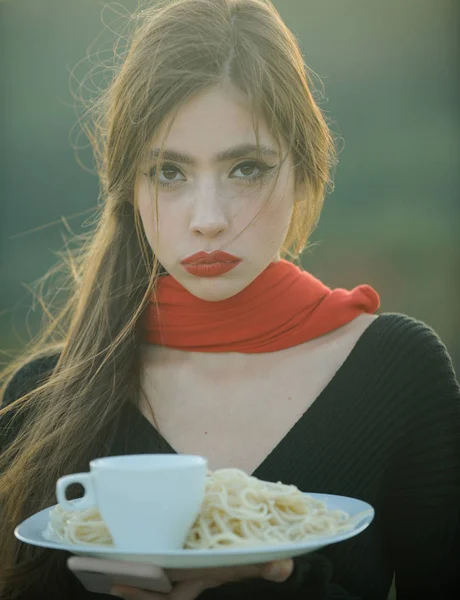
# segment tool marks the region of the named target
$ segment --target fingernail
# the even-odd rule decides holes
[[[284,581],[288,577],[289,573],[289,563],[285,561],[281,561],[274,564],[270,567],[266,573],[266,578],[275,581]]]
[[[274,565],[273,565],[266,571],[265,576],[266,578],[271,580],[276,581],[280,578],[281,574],[281,570],[280,565],[276,564]]]
[[[120,598],[123,599],[124,597],[122,593],[118,588],[115,587],[110,589],[110,595],[112,595]]]

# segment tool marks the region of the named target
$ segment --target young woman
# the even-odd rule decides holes
[[[176,0],[142,12],[126,59],[96,107],[95,130],[89,132],[95,144],[104,201],[97,227],[72,264],[74,288],[62,313],[52,322],[39,343],[6,373],[1,416],[0,503],[0,598],[93,598],[66,568],[66,553],[22,545],[13,536],[14,527],[28,516],[55,503],[55,482],[63,474],[85,471],[94,457],[134,453],[178,452],[206,455],[210,468],[237,467],[264,480],[293,484],[302,490],[357,497],[372,504],[377,512],[372,526],[354,539],[278,565],[281,575],[270,576],[270,566],[168,573],[176,585],[169,597],[176,600],[252,598],[385,600],[395,575],[398,599],[449,598],[460,592],[457,573],[460,549],[460,394],[449,355],[436,334],[426,325],[402,314],[377,314],[379,295],[366,284],[352,290],[330,289],[283,257],[298,258],[318,220],[335,156],[331,134],[311,93],[310,82],[296,41],[268,0]],[[144,590],[124,589],[118,595],[137,600],[166,597]]]

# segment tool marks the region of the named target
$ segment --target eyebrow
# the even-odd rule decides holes
[[[278,152],[267,146],[249,143],[247,144],[243,144],[221,151],[214,155],[211,159],[213,163],[219,163],[243,157],[258,152],[263,156],[273,158],[279,158]],[[163,155],[163,159],[189,165],[196,166],[197,162],[196,158],[188,154],[172,150],[164,150]],[[149,154],[149,159],[155,159],[159,157],[161,148],[154,148]]]

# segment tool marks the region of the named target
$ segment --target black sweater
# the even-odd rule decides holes
[[[226,585],[203,593],[199,600],[223,600],[251,598],[310,600],[314,598],[376,600],[386,599],[395,574],[398,600],[460,598],[460,392],[449,355],[436,334],[425,324],[403,315],[386,313],[379,316],[365,331],[344,363],[317,399],[253,474],[260,479],[293,484],[303,491],[336,494],[359,498],[375,506],[375,520],[367,530],[356,537],[324,549],[312,558],[308,555],[295,559],[295,573],[287,582],[279,584],[257,581]],[[128,404],[110,454],[158,453],[175,451],[134,406]],[[56,356],[33,361],[17,373],[6,390],[3,402],[7,404],[42,380],[55,365]],[[333,566],[332,580],[319,595],[318,582],[328,580],[328,564]],[[78,597],[100,599],[110,596],[91,594],[81,589]],[[3,427],[3,445],[13,435]]]

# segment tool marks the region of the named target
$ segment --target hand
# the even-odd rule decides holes
[[[126,600],[195,600],[206,589],[217,587],[225,583],[234,582],[246,579],[261,578],[272,581],[279,582],[285,581],[292,573],[294,565],[292,559],[288,559],[257,565],[229,567],[200,569],[170,569],[166,571],[168,578],[176,584],[168,595],[125,586],[116,586],[112,588],[111,593]]]

